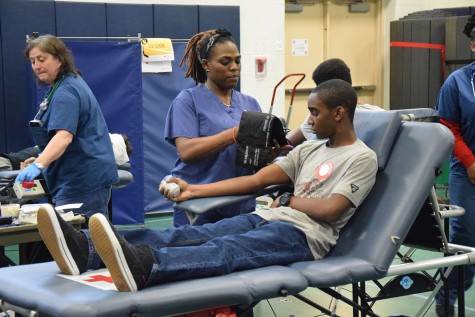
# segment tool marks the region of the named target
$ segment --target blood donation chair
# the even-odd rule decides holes
[[[4,268],[0,269],[0,303],[4,308],[13,310],[29,316],[170,316],[224,306],[238,305],[243,317],[259,301],[271,298],[293,295],[306,300],[298,294],[309,287],[330,291],[334,287],[381,279],[393,270],[392,263],[406,236],[433,188],[435,176],[453,148],[454,138],[448,129],[437,123],[415,122],[402,122],[400,113],[388,111],[368,112],[357,112],[355,119],[355,128],[358,136],[377,153],[379,169],[374,188],[341,233],[340,237],[328,256],[321,260],[294,263],[287,266],[271,266],[236,272],[227,275],[162,284],[131,293],[124,293],[96,288],[61,277],[58,268],[54,262]],[[212,202],[210,209],[220,204],[225,205],[227,198],[242,199],[237,196],[196,199],[180,203],[180,208],[192,213],[199,213],[208,210],[206,204]],[[358,304],[358,298],[365,295],[355,291],[349,303],[365,314],[376,316],[368,306]],[[458,264],[465,264],[471,261],[467,255],[463,253],[464,259],[458,259]],[[451,266],[452,262],[448,261],[442,265]],[[410,266],[406,270],[420,270]],[[325,308],[314,306],[326,313]],[[342,296],[335,292],[332,296]],[[277,189],[270,188],[269,193]]]
[[[437,111],[433,108],[414,108],[412,109],[401,109],[393,110],[391,111],[396,112],[402,116],[402,120],[407,121],[431,122],[439,122],[439,115]]]

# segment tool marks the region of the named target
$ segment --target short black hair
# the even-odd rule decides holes
[[[351,120],[353,121],[355,111],[357,102],[357,95],[353,87],[347,82],[343,80],[339,79],[333,79],[325,81],[312,90],[312,93],[315,93],[322,102],[326,104],[329,109],[334,109],[341,105],[347,111]]]
[[[333,58],[325,61],[319,64],[315,70],[313,71],[312,78],[316,85],[319,85],[324,82],[328,80],[335,79],[340,79],[348,82],[351,86],[352,82],[351,73],[349,68],[343,60],[337,58]]]
[[[475,13],[473,13],[467,20],[467,22],[464,28],[463,33],[468,36],[471,40],[471,41],[475,41]]]
[[[131,142],[127,135],[123,134],[120,135],[123,137],[126,149],[126,152],[128,156],[132,156],[131,155],[133,151],[133,147]]]

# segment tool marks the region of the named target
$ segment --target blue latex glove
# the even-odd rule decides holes
[[[34,164],[32,163],[18,174],[15,180],[15,182],[23,183],[25,181],[30,181],[34,180],[37,176],[41,174],[41,170]]]

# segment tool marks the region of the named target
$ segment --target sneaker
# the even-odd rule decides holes
[[[150,249],[147,245],[143,245],[135,246],[127,242],[122,236],[118,235],[114,227],[103,214],[94,214],[89,221],[89,228],[91,237],[95,247],[100,256],[110,273],[115,285],[120,292],[132,292],[144,288],[150,274],[153,264],[153,255]]]
[[[55,210],[50,204],[42,204],[37,213],[37,220],[38,230],[41,237],[59,268],[62,273],[69,275],[78,275],[86,271],[89,252],[88,242],[86,236],[81,232],[65,221]]]
[[[436,307],[436,313],[437,317],[454,317],[454,306],[452,305],[449,306],[449,314],[450,315],[446,316],[445,311],[445,307],[446,306],[437,304]]]

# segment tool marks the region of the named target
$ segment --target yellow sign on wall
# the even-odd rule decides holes
[[[146,39],[142,39],[142,71],[149,73],[170,72],[172,71],[172,67],[171,63],[174,59],[174,54],[172,42],[169,38],[150,38]]]

